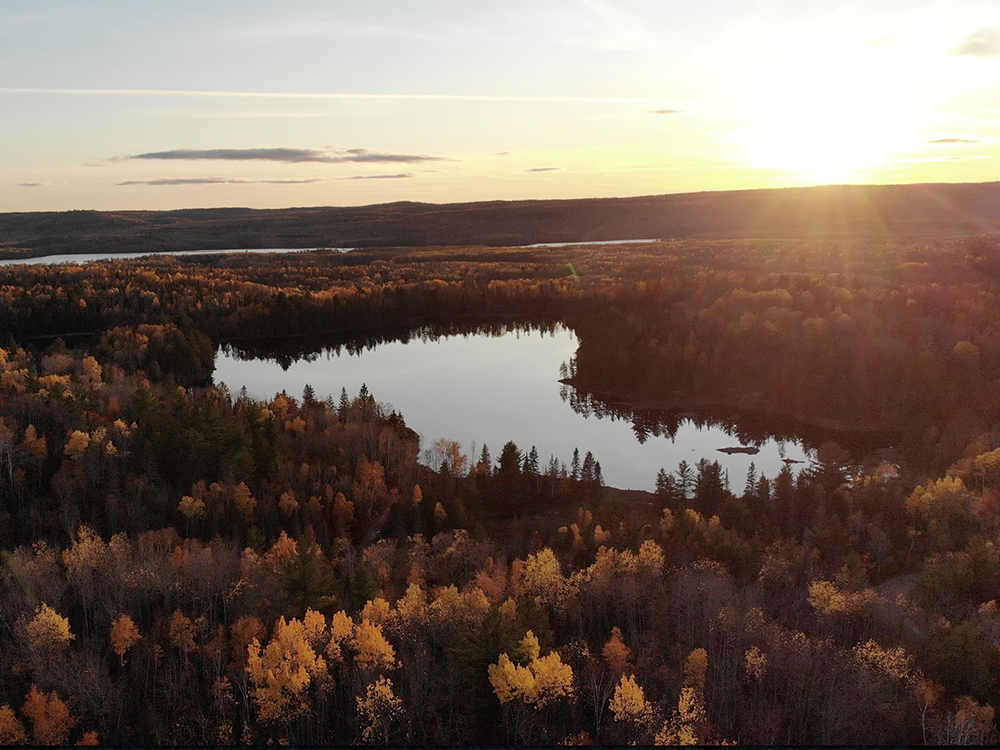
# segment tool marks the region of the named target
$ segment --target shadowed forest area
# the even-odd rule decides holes
[[[994,185],[963,201],[970,186],[818,189],[800,194],[870,207],[829,221],[818,238],[798,231],[816,216],[778,205],[771,238],[724,238],[753,225],[716,223],[712,235],[651,243],[529,248],[439,246],[278,255],[171,257],[77,265],[0,267],[0,743],[115,744],[534,744],[978,744],[995,741],[1000,663],[1000,239],[983,231]],[[576,408],[616,410],[656,430],[681,413],[727,409],[836,431],[844,440],[822,442],[804,470],[725,481],[716,462],[649,468],[657,492],[624,491],[603,485],[598,455],[561,456],[545,464],[529,445],[485,446],[473,457],[446,439],[422,446],[414,428],[376,393],[280,393],[262,401],[211,385],[218,345],[249,354],[305,355],[332,344],[361,348],[386,338],[559,324],[573,328],[580,347],[563,374]],[[65,214],[66,221],[94,221],[93,244],[124,221],[182,220],[174,214]],[[7,215],[0,220],[61,242],[41,215]],[[779,192],[718,197],[748,217]],[[700,234],[696,196],[680,196],[676,211],[689,217],[688,234]],[[892,452],[867,450],[863,436],[891,435]],[[285,244],[256,231],[253,211],[244,230],[266,244]],[[573,203],[599,227],[601,213],[578,201]],[[173,230],[149,229],[151,250]],[[405,226],[390,217],[367,236]],[[668,236],[637,223],[631,235]],[[902,194],[918,212],[895,211]],[[499,216],[523,204],[495,204]]]
[[[640,197],[435,204],[410,202],[341,208],[248,209],[244,208],[194,209],[171,211],[92,211],[0,213],[0,258],[80,253],[171,252],[217,249],[422,246],[433,245],[513,246],[547,242],[612,241],[630,239],[728,238],[913,239],[1000,231],[1000,183],[975,184],[859,185],[711,192]]]

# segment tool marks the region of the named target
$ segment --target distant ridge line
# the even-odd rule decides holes
[[[165,210],[30,212],[0,213],[0,256],[101,252],[172,252],[223,249],[469,245],[504,246],[658,238],[669,239],[927,239],[1000,232],[1000,182],[893,185],[845,185],[704,192],[613,198],[493,201],[440,204],[407,201],[352,207],[312,207],[265,209],[230,207]]]

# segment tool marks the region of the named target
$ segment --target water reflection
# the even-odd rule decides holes
[[[264,341],[240,341],[222,349],[217,357],[215,379],[235,391],[245,386],[252,395],[269,398],[281,390],[297,397],[308,382],[319,397],[338,397],[342,386],[353,396],[364,383],[377,399],[402,413],[408,425],[421,434],[424,448],[439,437],[455,440],[474,458],[485,442],[495,456],[509,439],[526,451],[535,445],[544,464],[551,455],[568,464],[574,449],[594,452],[609,486],[652,489],[658,468],[674,469],[682,459],[693,465],[702,457],[719,461],[735,489],[741,489],[750,463],[771,478],[779,472],[784,458],[805,461],[808,457],[796,434],[782,431],[780,441],[755,428],[704,417],[695,418],[634,409],[603,402],[560,382],[564,363],[571,360],[578,346],[574,332],[554,323],[543,330],[490,325],[472,330],[449,326],[386,332],[336,341],[301,338]],[[725,455],[717,449],[742,444],[760,448],[757,455]]]

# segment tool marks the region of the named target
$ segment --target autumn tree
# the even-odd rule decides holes
[[[121,665],[124,666],[125,662],[125,655],[129,649],[141,640],[141,638],[138,628],[130,616],[126,614],[123,614],[112,623],[110,633],[110,639],[113,650],[120,657]]]
[[[389,745],[398,738],[395,731],[404,713],[403,702],[394,694],[392,680],[380,676],[377,680],[368,684],[363,695],[356,698],[358,713],[362,721],[361,741],[370,745]]]
[[[32,723],[32,743],[38,745],[66,745],[70,731],[77,725],[77,720],[71,713],[68,707],[55,691],[45,693],[33,684],[22,708],[22,712]]]
[[[25,728],[23,724],[8,704],[0,706],[0,745],[7,746],[25,744],[28,738]]]
[[[285,726],[309,710],[307,691],[313,680],[324,677],[327,673],[326,661],[314,651],[304,623],[294,618],[288,621],[282,617],[276,622],[272,636],[265,649],[255,637],[248,647],[246,669],[254,684],[253,696],[261,722]]]

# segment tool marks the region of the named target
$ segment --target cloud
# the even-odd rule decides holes
[[[525,170],[526,172],[531,173],[536,173],[554,171],[560,171],[564,168],[560,167],[538,167]]]
[[[414,154],[400,154],[372,151],[366,149],[330,150],[291,148],[252,148],[250,149],[178,149],[125,156],[112,157],[109,161],[150,160],[210,160],[233,161],[271,161],[285,163],[416,163],[448,160],[442,157]]]
[[[501,157],[510,155],[513,152],[507,151],[500,151],[494,153],[495,156],[499,156]]]
[[[669,115],[684,114],[685,110],[669,108],[664,109],[650,110],[646,113],[657,115]]]
[[[905,164],[916,163],[939,162],[950,162],[987,159],[992,158],[986,155],[978,154],[980,155],[956,156],[949,155],[947,156],[940,156],[918,157],[898,159],[896,163]]]
[[[52,183],[45,181],[37,181],[35,182],[29,182],[15,183],[19,187],[23,187],[28,188],[49,186]]]
[[[399,179],[410,178],[414,176],[413,173],[401,173],[397,174],[360,175],[338,178],[345,180],[366,180],[389,179]]]
[[[226,36],[240,38],[289,39],[319,38],[356,40],[361,39],[367,40],[387,38],[432,41],[432,37],[412,29],[378,23],[316,16],[312,17],[297,17],[281,21],[239,29]]]
[[[293,179],[247,179],[223,177],[208,177],[206,178],[164,178],[148,180],[131,180],[115,183],[118,186],[135,186],[139,185],[160,186],[193,185],[238,184],[310,184],[326,181],[319,178]]]
[[[977,139],[962,137],[942,137],[925,141],[927,144],[973,144],[981,142]]]
[[[330,93],[308,92],[271,92],[169,89],[83,89],[28,87],[0,87],[0,94],[35,94],[77,96],[152,97],[207,99],[216,98],[226,99],[327,100],[394,101],[456,101],[505,103],[510,102],[594,103],[599,104],[670,104],[668,100],[653,98],[632,98],[610,97],[509,95],[477,94],[432,94]]]
[[[971,34],[960,44],[951,50],[950,54],[957,56],[966,56],[978,58],[987,58],[1000,57],[1000,29],[982,29]]]

